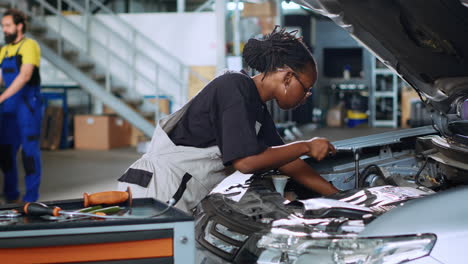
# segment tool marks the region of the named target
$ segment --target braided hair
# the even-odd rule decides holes
[[[296,37],[297,31],[286,32],[284,28],[280,29],[277,25],[270,34],[266,35],[260,40],[251,38],[246,44],[243,51],[243,58],[249,67],[253,69],[266,74],[270,72],[274,72],[278,68],[289,66],[294,71],[299,72],[303,72],[307,64],[311,64],[315,69],[316,63],[314,58],[308,47],[306,46],[301,38]]]

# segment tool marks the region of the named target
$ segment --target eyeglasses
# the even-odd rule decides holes
[[[302,82],[299,77],[297,73],[293,71],[291,71],[293,75],[301,85],[304,91],[305,95],[313,93],[312,92],[312,88],[314,87],[307,88]],[[280,68],[278,68],[277,71],[288,71],[288,70]]]
[[[309,93],[311,94],[312,92],[312,88],[314,87],[307,88],[302,82],[299,78],[300,77],[296,74],[298,73],[292,72],[293,75],[296,79],[301,85],[302,86],[305,93],[305,94]]]

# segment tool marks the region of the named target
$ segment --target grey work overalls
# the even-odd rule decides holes
[[[148,197],[152,197],[162,201],[169,201],[174,195],[183,181],[184,176],[187,172],[193,177],[188,180],[186,189],[176,207],[187,212],[193,208],[222,180],[233,172],[232,168],[226,167],[223,164],[220,151],[218,146],[214,146],[206,148],[199,148],[183,146],[176,146],[171,140],[168,135],[187,110],[192,101],[190,101],[183,108],[169,116],[159,121],[153,136],[148,152],[133,164],[129,168],[122,178],[119,179],[118,189],[124,191],[130,186],[134,198]],[[146,175],[152,177],[146,186],[126,182],[125,176],[131,169],[152,173]]]

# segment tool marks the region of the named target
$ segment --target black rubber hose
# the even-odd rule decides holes
[[[428,158],[426,158],[424,164],[420,167],[418,171],[415,175],[414,177],[415,181],[419,182],[418,181],[418,179],[421,173],[427,165],[428,163]]]
[[[360,175],[360,178],[358,183],[358,187],[363,187],[365,182],[370,175],[374,174],[382,177],[383,179],[384,177],[383,173],[379,166],[375,165],[376,164],[371,164],[364,169]]]

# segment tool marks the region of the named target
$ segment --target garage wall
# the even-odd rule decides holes
[[[125,14],[119,15],[130,24],[134,26],[141,32],[177,57],[187,65],[194,65],[201,66],[216,65],[216,20],[215,13],[209,12],[203,12],[199,13],[170,13],[136,14]]]

